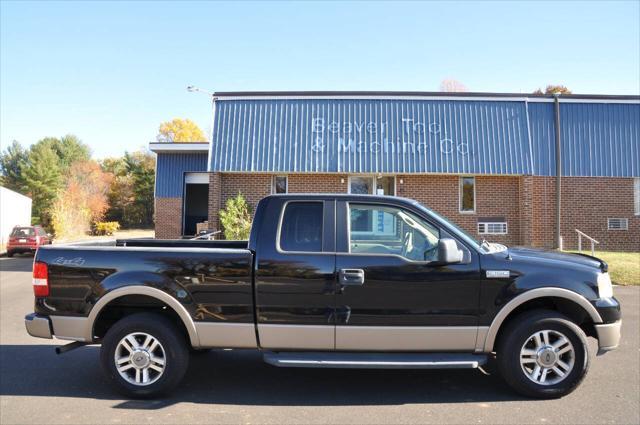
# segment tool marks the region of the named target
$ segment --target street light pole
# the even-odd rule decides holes
[[[215,115],[216,104],[215,102],[216,100],[215,93],[204,90],[192,85],[187,86],[187,91],[193,93],[197,92],[202,93],[207,95],[211,97],[212,107],[210,125],[210,130],[209,135],[210,139],[209,160],[210,162],[211,156],[211,145],[213,137],[213,130]]]

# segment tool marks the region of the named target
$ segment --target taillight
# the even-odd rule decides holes
[[[46,297],[49,295],[48,272],[47,264],[42,262],[34,262],[33,269],[33,285],[34,295],[37,297]]]

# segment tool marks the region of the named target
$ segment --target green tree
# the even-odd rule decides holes
[[[12,190],[20,192],[24,192],[24,179],[22,175],[22,169],[26,166],[28,158],[28,153],[22,146],[20,143],[14,140],[10,146],[4,151],[0,157],[0,185]]]
[[[196,142],[205,142],[206,139],[201,129],[192,121],[188,119],[182,119],[176,118],[171,121],[165,122],[160,125],[157,137],[158,142],[185,143]]]
[[[540,94],[552,95],[556,93],[563,94],[572,94],[572,91],[570,90],[566,87],[562,85],[547,85],[544,91],[544,92],[539,88],[535,91],[532,93],[535,94],[542,95]]]
[[[150,152],[125,153],[123,158],[108,158],[102,161],[103,170],[112,173],[115,177],[111,184],[109,192],[109,208],[106,214],[106,219],[120,222],[124,227],[143,226],[149,226],[153,224],[154,189],[155,183],[155,158]]]
[[[101,161],[100,164],[104,171],[112,173],[115,176],[123,176],[127,174],[126,164],[123,157],[109,157],[111,158],[106,158]]]
[[[32,215],[43,225],[49,227],[50,223],[50,208],[56,197],[57,193],[62,186],[63,181],[59,163],[59,158],[52,148],[47,143],[37,143],[31,147],[27,160],[21,167],[21,175],[24,180],[23,185],[23,189],[32,199]]]
[[[226,202],[225,208],[219,212],[221,222],[224,232],[225,238],[229,240],[248,240],[251,228],[252,216],[250,208],[242,194],[238,193],[236,197],[228,199]]]
[[[81,161],[86,161],[90,160],[91,154],[90,148],[74,135],[69,134],[62,137],[61,138],[47,137],[37,142],[36,145],[42,144],[51,148],[55,153],[59,159],[60,168],[63,173],[68,172],[73,163]]]
[[[155,158],[150,152],[140,151],[131,154],[127,152],[124,158],[128,172],[131,176],[134,184],[135,204],[142,214],[143,220],[142,224],[153,224],[153,218],[154,198],[155,176],[155,169],[156,163]]]

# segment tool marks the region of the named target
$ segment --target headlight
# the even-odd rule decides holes
[[[597,279],[599,298],[608,298],[613,297],[613,292],[612,285],[609,273],[602,273],[598,275]]]

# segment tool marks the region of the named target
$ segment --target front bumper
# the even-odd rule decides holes
[[[35,312],[25,316],[25,327],[30,336],[42,338],[52,339],[51,323],[48,317],[38,316]]]
[[[606,352],[614,350],[619,346],[621,335],[621,326],[622,320],[615,321],[617,322],[602,324],[597,324],[595,325],[599,346],[598,355],[603,354]]]

